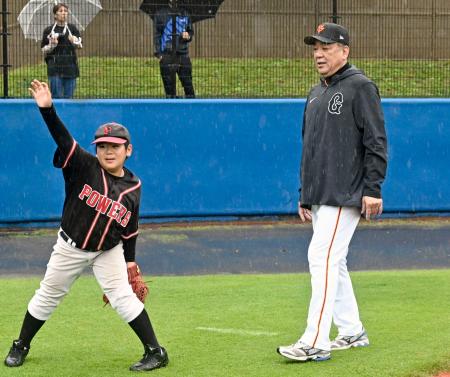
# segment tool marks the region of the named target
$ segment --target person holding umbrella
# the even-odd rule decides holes
[[[153,34],[154,36],[154,54],[159,60],[161,77],[163,82],[166,98],[176,98],[176,77],[177,73],[183,87],[186,98],[195,98],[195,93],[192,80],[192,64],[189,55],[189,44],[192,40],[194,32],[190,15],[185,9],[175,7],[173,1],[169,0],[168,6],[160,9],[155,13]],[[173,35],[177,36],[173,41]],[[174,21],[176,25],[173,25]]]
[[[63,3],[59,3],[54,6],[52,11],[54,16],[55,23],[49,26],[44,30],[41,44],[42,52],[44,53],[50,87],[53,98],[73,98],[76,86],[76,80],[79,75],[79,70],[76,49],[82,49],[82,41],[80,33],[76,26],[67,22],[69,13],[69,9],[67,5]]]

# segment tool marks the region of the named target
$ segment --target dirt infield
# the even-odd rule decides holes
[[[137,260],[146,274],[161,275],[185,275],[227,273],[269,273],[304,272],[308,270],[307,249],[312,232],[311,226],[302,224],[295,218],[287,218],[280,220],[275,220],[149,224],[142,225],[137,246]],[[364,270],[450,268],[450,218],[435,218],[434,219],[382,220],[369,223],[362,221],[356,232],[350,248],[348,263],[350,270]],[[0,232],[0,275],[21,274],[42,274],[45,270],[46,265],[56,238],[57,228],[32,229],[20,228],[2,228]]]

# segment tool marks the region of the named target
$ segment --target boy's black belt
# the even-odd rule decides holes
[[[77,245],[76,242],[69,237],[62,229],[60,229],[59,234],[64,241],[73,247],[74,247],[87,252],[93,252],[97,250],[84,249],[80,249]]]
[[[60,228],[59,234],[64,241],[73,247],[77,247],[76,243],[61,229]]]

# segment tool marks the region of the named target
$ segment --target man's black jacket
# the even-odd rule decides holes
[[[166,7],[159,10],[155,15],[153,21],[154,55],[158,57],[164,54],[170,54],[172,51],[172,39],[168,42],[164,49],[163,49],[161,45],[163,34],[168,22],[172,19],[171,8]],[[188,13],[184,9],[180,9],[176,17],[187,17],[188,21],[185,31],[189,33],[189,39],[187,40],[183,39],[177,30],[176,47],[176,55],[188,55],[189,51],[189,43],[191,42],[194,35],[194,31],[191,19]]]
[[[311,89],[306,102],[302,129],[303,145],[300,175],[301,179],[300,200],[302,207],[309,208],[313,205],[321,205],[361,207],[362,196],[381,198],[381,185],[386,174],[387,158],[387,143],[382,109],[378,88],[359,70],[349,65],[327,80],[322,79],[320,84]]]

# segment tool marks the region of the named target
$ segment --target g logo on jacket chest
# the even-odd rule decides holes
[[[328,104],[328,112],[332,114],[340,114],[341,112],[341,108],[343,105],[343,99],[344,101],[343,94],[340,92],[336,92],[338,93],[333,94]]]

